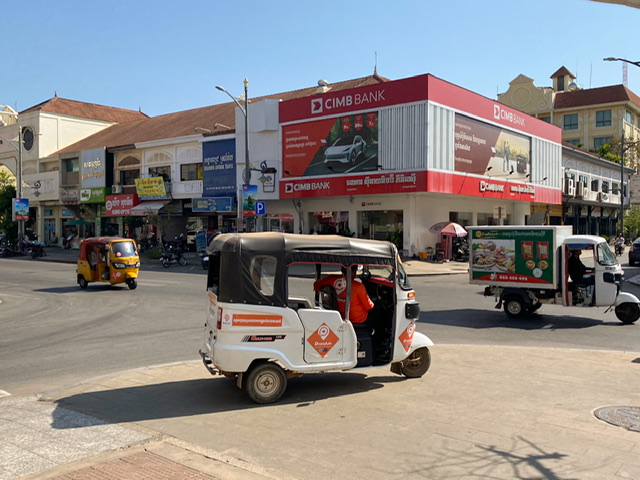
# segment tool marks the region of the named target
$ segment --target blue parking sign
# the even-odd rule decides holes
[[[262,215],[266,214],[266,202],[262,201],[256,201],[254,205],[255,207],[255,214],[258,215]]]

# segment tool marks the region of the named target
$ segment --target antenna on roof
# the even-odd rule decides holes
[[[628,87],[628,65],[626,62],[622,62],[622,75],[623,85],[626,87]]]
[[[58,97],[57,92],[58,91],[54,91],[54,98],[57,98]]]
[[[375,61],[374,68],[374,75],[376,75],[378,74],[377,69],[377,52],[374,52]]]

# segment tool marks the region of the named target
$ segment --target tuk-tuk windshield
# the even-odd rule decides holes
[[[393,281],[395,276],[394,273],[394,269],[390,266],[368,266],[368,270],[372,277],[382,277],[391,281]],[[411,290],[412,288],[407,275],[404,269],[400,263],[398,263],[398,285],[404,290]]]
[[[114,242],[111,247],[114,257],[130,257],[136,255],[136,251],[133,242]]]
[[[601,265],[605,265],[610,266],[618,264],[618,260],[616,258],[614,253],[612,252],[607,243],[602,242],[597,245],[597,257],[598,261]]]

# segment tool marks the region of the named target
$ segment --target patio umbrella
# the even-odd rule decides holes
[[[460,225],[456,223],[452,222],[438,222],[430,227],[429,231],[432,233],[452,235],[459,237],[463,237],[467,236],[466,230]]]

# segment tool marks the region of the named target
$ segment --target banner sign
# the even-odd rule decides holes
[[[131,214],[130,209],[140,203],[138,196],[135,194],[124,194],[122,195],[109,195],[106,197],[105,208],[105,212],[107,217],[122,216],[130,216]]]
[[[12,221],[29,220],[29,198],[12,198]]]
[[[295,124],[282,127],[283,169],[290,177],[338,175],[368,171],[378,171],[378,111],[364,113]]]
[[[162,177],[153,177],[147,178],[135,179],[136,190],[138,197],[142,200],[162,200],[168,198],[165,187],[164,181]]]
[[[242,186],[243,212],[243,216],[256,216],[255,211],[255,203],[257,199],[257,195],[258,191],[257,185],[246,185],[246,184]]]
[[[208,142],[202,144],[203,152],[203,197],[208,197],[228,195],[235,196],[236,192],[237,179],[236,174],[236,148],[234,139]]]
[[[508,177],[514,180],[524,180],[530,175],[531,138],[461,115],[456,113],[454,130],[455,140],[454,154],[456,171],[483,175]]]

